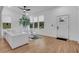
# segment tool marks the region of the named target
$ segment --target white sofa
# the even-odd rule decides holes
[[[4,37],[5,37],[7,42],[8,42],[12,49],[16,48],[25,44],[29,43],[29,39],[28,32],[23,32],[25,31],[15,28],[17,29],[4,30]]]

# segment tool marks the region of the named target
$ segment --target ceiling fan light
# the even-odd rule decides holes
[[[27,10],[22,10],[25,12]]]
[[[28,13],[25,14],[28,15]]]

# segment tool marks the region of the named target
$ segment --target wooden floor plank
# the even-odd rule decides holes
[[[47,37],[43,37],[43,38],[31,41],[29,44],[23,45],[23,46],[12,50],[5,40],[4,39],[0,39],[0,52],[3,53],[78,53],[79,51],[79,44],[77,42],[69,40],[65,41],[56,39],[57,38]]]

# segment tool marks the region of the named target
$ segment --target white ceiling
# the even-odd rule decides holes
[[[44,10],[52,8],[55,8],[57,6],[27,6],[27,8],[32,9],[28,12],[30,13],[34,13]],[[21,6],[14,6],[12,7],[7,7],[9,8],[13,11],[20,13],[24,12],[22,11],[24,10],[19,9],[18,7],[24,8]]]
[[[45,10],[51,8],[55,7],[53,6],[27,6],[27,8],[31,9],[30,12],[30,13],[34,13]]]

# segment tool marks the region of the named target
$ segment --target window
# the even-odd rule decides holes
[[[30,28],[33,28],[33,23],[30,23]]]
[[[33,21],[34,25],[34,28],[38,28],[38,17],[34,17],[34,23]]]
[[[34,22],[34,28],[38,28],[38,22]]]
[[[38,22],[38,17],[34,17],[34,18],[33,22]]]
[[[44,29],[44,15],[39,15],[41,16],[36,17],[38,16],[32,18],[31,16],[30,20],[31,24],[30,22],[30,28],[35,28]]]
[[[33,18],[34,17],[30,16],[30,28],[33,28]]]
[[[31,15],[30,17],[30,21],[32,24],[33,20],[33,17]]]
[[[39,17],[39,22],[43,21],[44,23],[44,16],[42,15],[40,16]]]
[[[39,17],[39,29],[44,29],[44,16],[42,15],[40,16]]]
[[[42,29],[44,28],[44,22],[39,22],[39,28]]]

